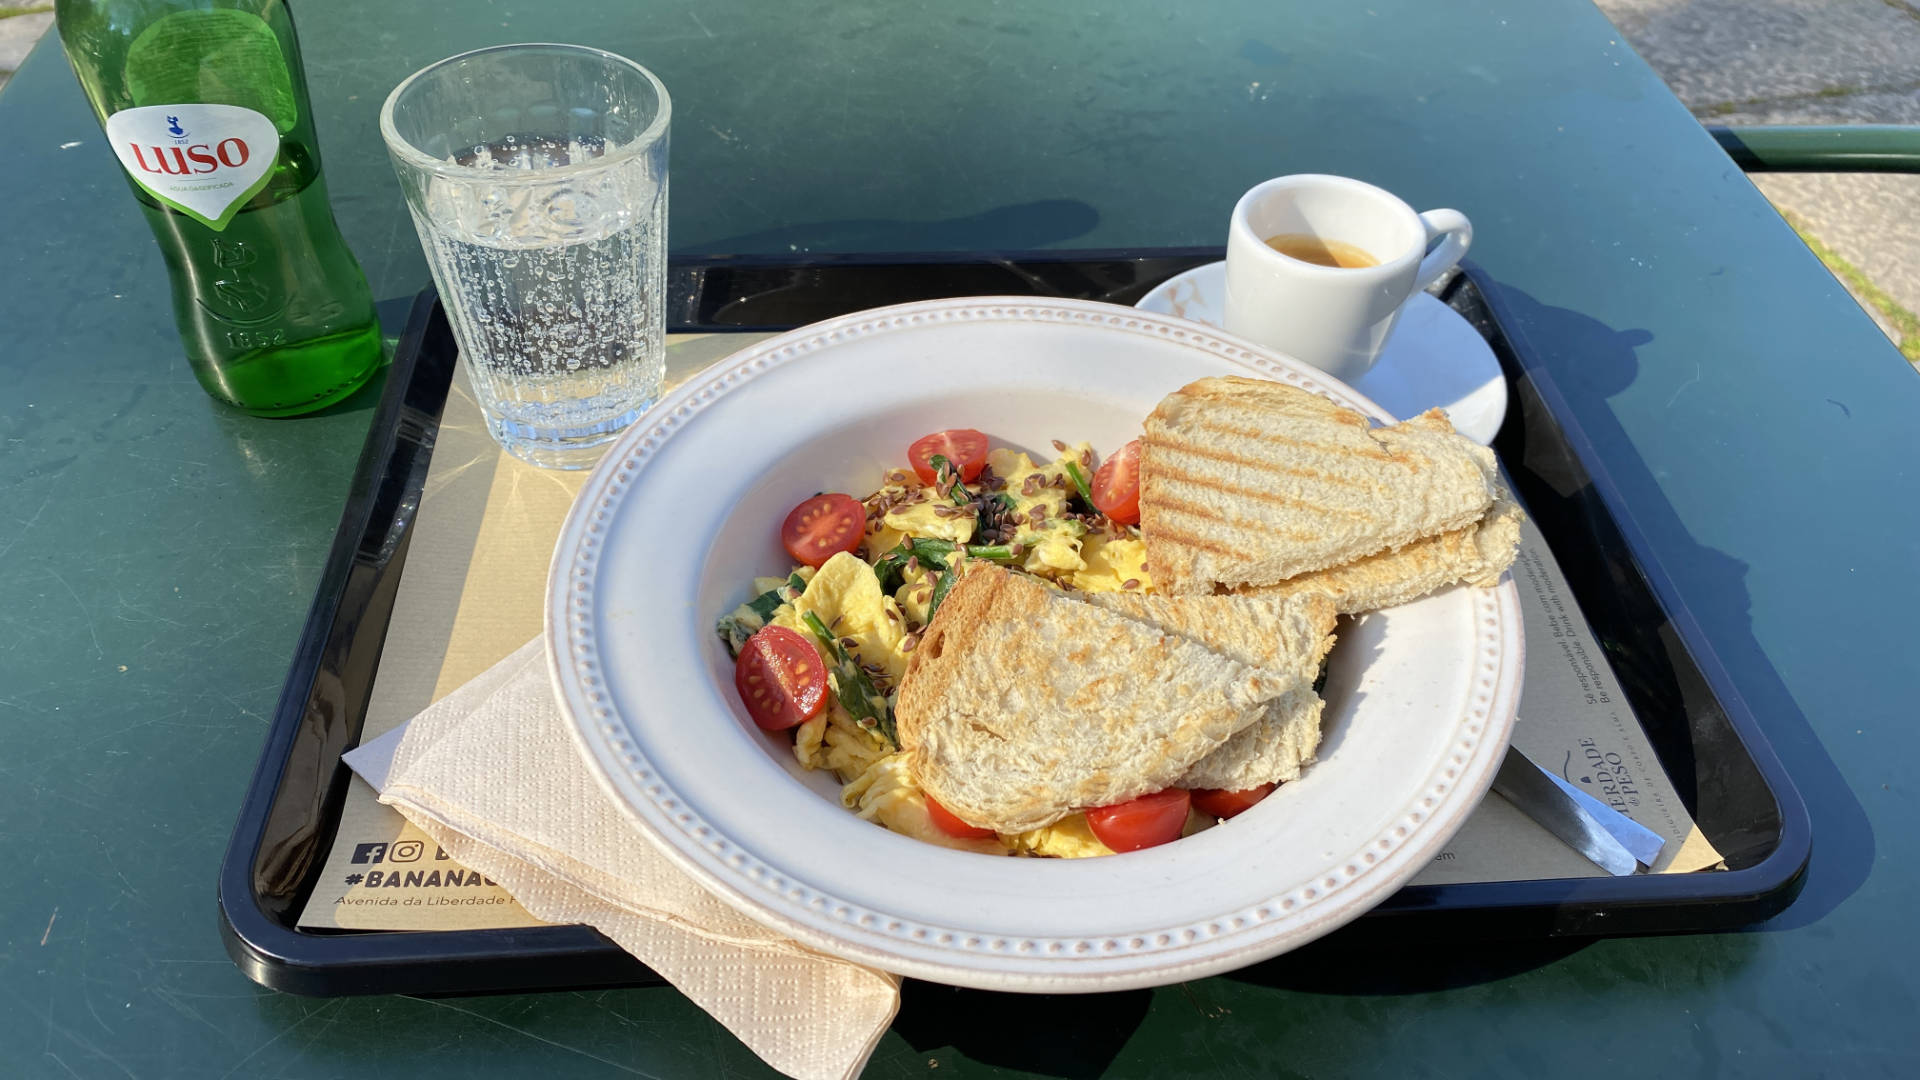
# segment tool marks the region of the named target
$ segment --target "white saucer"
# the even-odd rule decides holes
[[[1417,293],[1410,300],[1374,367],[1351,385],[1401,420],[1436,406],[1444,408],[1457,431],[1483,445],[1490,443],[1503,421],[1507,406],[1507,387],[1499,363],[1487,343],[1462,316],[1428,293]],[[1186,271],[1160,284],[1136,305],[1140,310],[1176,316],[1215,328],[1221,327],[1224,302],[1225,262],[1215,262]]]

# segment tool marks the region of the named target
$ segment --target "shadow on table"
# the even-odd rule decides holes
[[[694,244],[675,253],[690,255],[827,251],[863,252],[962,251],[993,250],[1026,251],[1049,247],[1091,232],[1099,224],[1099,213],[1092,205],[1078,200],[1050,199],[997,207],[969,216],[918,222],[889,219],[848,219],[797,224]]]
[[[1751,708],[1808,807],[1815,850],[1800,898],[1763,928],[1796,928],[1817,921],[1862,886],[1873,864],[1875,841],[1867,815],[1755,638],[1746,564],[1694,540],[1606,402],[1634,384],[1641,370],[1636,349],[1652,340],[1645,330],[1616,330],[1578,311],[1545,305],[1518,288],[1482,278],[1482,285],[1520,349],[1528,338],[1552,343],[1552,356],[1540,357],[1582,431],[1597,450],[1615,484],[1634,498],[1635,524],[1662,556],[1669,579],[1686,584],[1692,615],[1727,671],[1740,673]],[[1704,777],[1714,765],[1697,762],[1684,725],[1642,716],[1670,773],[1686,800],[1692,808],[1696,794],[1694,764]],[[1734,863],[1728,845],[1761,838],[1743,835],[1738,821],[1728,821],[1715,839]],[[1609,657],[1630,669],[1618,672],[1625,681],[1635,677],[1630,658]],[[1748,865],[1766,852],[1747,857]]]
[[[1749,966],[1764,944],[1753,935],[1691,935],[1618,939],[1552,939],[1518,942],[1494,942],[1441,938],[1413,943],[1400,941],[1389,944],[1350,936],[1364,929],[1358,926],[1276,958],[1223,976],[1228,981],[1286,992],[1337,997],[1385,997],[1439,993],[1521,978],[1574,957],[1593,946],[1606,946],[1574,961],[1565,971],[1526,982],[1530,993],[1586,997],[1590,991],[1581,984],[1598,973],[1619,985],[1669,992],[1680,987],[1707,987],[1723,984]]]
[[[971,1061],[1073,1080],[1102,1076],[1142,1022],[1153,1002],[1154,992],[1146,989],[1102,994],[1032,995],[973,990],[909,979],[903,983],[901,1008],[891,1030],[921,1052],[951,1047]],[[1045,1033],[1035,1032],[1036,1018],[1045,1018]]]
[[[1504,979],[1556,963],[1592,945],[1594,939],[1562,939],[1493,943],[1436,941],[1423,944],[1370,945],[1364,942],[1364,924],[1264,962],[1224,975],[1234,981],[1295,992],[1338,995],[1412,994],[1449,990]]]

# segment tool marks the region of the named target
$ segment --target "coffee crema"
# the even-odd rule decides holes
[[[1303,233],[1287,233],[1266,238],[1264,242],[1274,250],[1293,259],[1317,265],[1340,268],[1366,268],[1378,265],[1378,260],[1362,248],[1340,241]]]

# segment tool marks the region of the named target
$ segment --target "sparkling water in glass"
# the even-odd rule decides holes
[[[510,454],[542,467],[591,468],[609,443],[659,396],[665,363],[664,325],[669,97],[659,80],[637,64],[601,49],[533,43],[464,53],[427,67],[396,87],[382,108],[381,127],[478,401],[492,434]]]

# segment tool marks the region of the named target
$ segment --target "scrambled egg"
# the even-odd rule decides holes
[[[1016,835],[1004,836],[1002,840],[1010,851],[1038,856],[1065,858],[1090,857],[1113,854],[1111,850],[1094,835],[1084,813],[1074,813],[1050,825]]]
[[[917,566],[901,572],[903,584],[894,592],[895,599],[901,610],[917,625],[923,627],[929,622],[932,594],[938,574],[927,566]]]
[[[864,501],[870,512],[883,500],[896,501],[914,497],[922,486],[914,472],[906,469],[894,469],[887,472],[883,485]],[[870,518],[862,552],[870,563],[876,563],[908,536],[905,531],[886,525],[883,518]]]
[[[922,488],[917,496],[917,501],[891,509],[882,517],[885,527],[905,535],[942,539],[964,544],[972,539],[977,522],[971,513],[951,513],[955,508],[935,495],[932,488]],[[941,510],[949,511],[948,515],[941,515]]]
[[[814,567],[798,567],[790,578],[757,577],[753,579],[755,594],[753,599],[740,605],[718,622],[717,628],[723,638],[727,640],[730,651],[736,653],[753,633],[765,626],[774,608],[781,602],[775,590],[792,587],[793,580],[798,579],[798,587],[803,589],[815,572]]]
[[[796,568],[805,591],[775,608],[764,623],[787,627],[815,640],[804,616],[811,612],[827,625],[856,661],[880,672],[875,681],[890,700],[907,666],[909,630],[926,625],[938,571],[921,564],[905,570],[891,597],[882,590],[873,566],[908,538],[936,538],[966,545],[978,526],[972,514],[945,515],[933,508],[947,506],[946,497],[905,469],[893,469],[867,503],[871,508],[884,499],[893,505],[869,522],[860,553],[838,553],[818,569]],[[828,708],[795,729],[794,753],[806,768],[832,770],[842,782],[842,803],[863,818],[922,841],[984,853],[1074,858],[1113,854],[1093,833],[1083,813],[1072,814],[1051,826],[985,841],[950,837],[931,823],[925,796],[908,773],[905,756],[877,733],[863,729],[841,705],[836,677]],[[995,448],[987,458],[1017,516],[1012,542],[1025,547],[1024,569],[1085,592],[1151,589],[1143,543],[1130,533],[1114,534],[1066,517],[1076,490],[1066,464],[1090,459],[1088,443],[1067,448],[1056,461],[1037,466],[1027,454]],[[790,578],[756,578],[756,597],[791,583]],[[731,617],[756,627],[760,619],[744,604]],[[957,552],[948,559],[959,574],[973,562]],[[1188,834],[1207,824],[1189,820]]]
[[[879,760],[843,788],[841,802],[864,819],[877,822],[894,831],[923,841],[953,848],[991,854],[1004,854],[1006,849],[996,840],[971,840],[950,836],[934,825],[928,813],[925,794],[912,781],[907,768],[907,754],[895,753]]]
[[[835,699],[826,710],[795,728],[795,756],[806,768],[831,770],[844,782],[864,772],[894,751],[883,739],[862,729]]]
[[[1083,523],[1066,518],[1069,500],[1076,490],[1067,471],[1068,462],[1079,462],[1091,459],[1091,446],[1084,442],[1068,448],[1058,459],[1045,466],[1036,466],[1028,455],[998,448],[988,454],[988,464],[1006,484],[1004,492],[1013,503],[1012,511],[1019,523],[1012,541],[1028,548],[1023,567],[1033,573],[1075,572],[1086,568],[1080,553],[1080,538],[1087,532]]]
[[[1122,591],[1128,581],[1137,582],[1130,591],[1148,592],[1152,587],[1151,579],[1145,567],[1146,551],[1143,541],[1127,536],[1114,536],[1103,530],[1096,530],[1083,537],[1079,553],[1084,565],[1067,579],[1073,587],[1086,592]]]
[[[1018,854],[1063,858],[1080,858],[1114,854],[1093,832],[1084,812],[1074,813],[1048,826],[1021,834],[999,837],[1009,851]],[[1216,824],[1215,819],[1191,810],[1181,832],[1182,838],[1191,836]]]
[[[907,655],[900,648],[908,630],[898,604],[882,592],[873,568],[851,552],[842,552],[829,559],[811,578],[804,592],[795,600],[776,609],[769,622],[774,625],[786,626],[812,638],[804,616],[811,612],[837,636],[861,663],[881,666],[891,680],[897,681],[905,670]]]
[[[868,503],[885,496],[895,503],[882,517],[879,531],[871,534],[867,540],[869,559],[877,560],[909,536],[941,539],[963,544],[971,542],[978,523],[972,513],[955,513],[948,496],[935,487],[922,485],[911,470],[891,470],[881,488]]]
[[[905,620],[896,602],[883,594],[872,568],[852,553],[840,553],[828,560],[810,579],[802,595],[776,609],[767,622],[798,631],[812,641],[814,637],[803,616],[810,612],[831,628],[858,662],[881,668],[890,687],[904,673],[907,657],[902,647],[906,634]],[[893,750],[880,735],[862,729],[840,703],[836,676],[829,707],[796,729],[794,749],[797,759],[808,768],[833,770],[843,781],[858,775]]]

